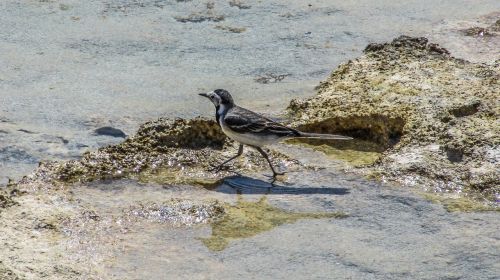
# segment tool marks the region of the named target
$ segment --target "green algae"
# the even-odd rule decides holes
[[[236,205],[225,204],[225,215],[220,219],[215,221],[211,224],[212,228],[212,235],[208,238],[201,238],[204,245],[212,251],[221,251],[225,249],[232,240],[251,237],[263,232],[268,231],[278,226],[289,223],[293,223],[300,219],[340,218],[344,218],[348,215],[342,212],[320,213],[298,213],[285,211],[271,205],[267,201],[266,195],[256,202],[243,201],[239,196]]]
[[[332,159],[344,161],[353,166],[358,167],[373,164],[379,159],[382,154],[383,148],[379,145],[375,143],[367,141],[359,140],[327,142],[323,140],[315,139],[296,139],[292,140],[288,140],[287,143],[300,145],[300,146],[313,149],[322,152]]]
[[[472,199],[467,197],[447,197],[443,195],[434,194],[430,193],[424,193],[423,196],[427,200],[437,204],[441,204],[449,212],[471,212],[494,211],[500,211],[500,208],[484,204],[477,200]]]
[[[321,133],[338,133],[376,142],[387,148],[369,168],[380,170],[386,179],[404,184],[417,184],[423,188],[430,186],[439,186],[434,189],[449,192],[464,193],[475,200],[474,192],[481,192],[483,197],[493,203],[500,192],[495,163],[499,138],[497,119],[498,111],[499,63],[489,65],[470,62],[452,57],[447,50],[423,38],[401,36],[388,43],[367,45],[363,56],[340,65],[328,78],[317,87],[318,95],[304,100],[292,100],[287,110],[292,125],[300,130]],[[347,158],[364,158],[358,154],[347,154]],[[336,152],[322,147],[316,148],[331,154]],[[424,154],[426,160],[418,160]]]

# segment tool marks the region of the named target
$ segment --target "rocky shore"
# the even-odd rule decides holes
[[[6,188],[0,190],[0,241],[6,250],[0,253],[0,260],[8,259],[6,268],[0,261],[0,276],[4,279],[18,279],[19,275],[36,278],[43,277],[55,277],[59,279],[73,279],[80,277],[102,277],[101,273],[87,270],[102,269],[103,265],[92,259],[98,256],[107,259],[112,257],[108,251],[114,246],[116,235],[127,234],[145,223],[147,227],[157,223],[185,227],[216,221],[234,228],[235,233],[231,230],[224,229],[204,242],[209,246],[222,250],[238,231],[244,230],[247,237],[275,226],[275,221],[280,224],[292,222],[302,218],[343,217],[342,213],[325,214],[321,213],[288,213],[264,203],[244,203],[246,210],[241,214],[240,208],[216,199],[197,197],[187,199],[174,196],[169,200],[164,199],[165,195],[160,189],[148,188],[145,194],[143,187],[133,186],[144,184],[166,186],[194,186],[201,190],[219,185],[236,170],[247,173],[268,172],[267,162],[255,151],[245,151],[245,157],[227,169],[214,173],[212,168],[237,151],[237,144],[227,139],[213,120],[197,118],[190,120],[178,119],[174,120],[160,119],[142,125],[136,134],[120,144],[106,147],[84,154],[80,160],[61,162],[44,162],[31,174],[16,182],[11,181]],[[112,185],[94,198],[91,186],[93,182],[112,182],[131,178],[133,183],[126,183],[127,193],[111,195]],[[276,151],[270,151],[275,164],[292,170],[304,167],[294,160]],[[273,210],[268,215],[270,221],[263,220],[258,216],[245,217],[248,213],[263,212],[262,208]],[[256,220],[256,226],[246,229],[237,223],[242,219]],[[78,261],[64,258],[61,252],[74,255]],[[75,195],[76,189],[83,189],[85,194]],[[32,249],[37,247],[40,252],[33,254]],[[102,202],[104,209],[98,209]]]
[[[305,130],[327,133],[343,133],[377,142],[386,148],[379,160],[364,171],[375,177],[398,182],[406,186],[416,186],[432,192],[446,192],[473,197],[490,202],[493,206],[498,202],[500,191],[499,163],[500,159],[500,128],[498,124],[500,87],[500,65],[498,61],[493,65],[474,63],[455,58],[445,49],[422,38],[401,36],[389,43],[368,45],[362,57],[340,65],[329,78],[318,86],[318,94],[310,99],[292,101],[287,112],[293,119],[293,125]]]
[[[0,279],[17,279],[23,277],[69,279],[81,277],[106,277],[105,266],[120,254],[112,251],[134,237],[149,239],[142,234],[143,229],[165,231],[156,224],[168,224],[169,230],[178,226],[212,223],[212,236],[199,238],[206,247],[215,252],[226,250],[232,240],[251,237],[275,227],[302,219],[345,218],[350,216],[342,211],[331,211],[330,206],[339,203],[332,209],[346,209],[361,217],[368,211],[364,205],[370,204],[370,214],[375,217],[395,214],[394,228],[401,229],[412,225],[414,217],[400,218],[400,205],[411,205],[405,212],[428,217],[426,224],[437,220],[444,210],[427,200],[444,201],[442,197],[408,197],[393,190],[379,190],[356,183],[352,190],[360,202],[348,198],[331,203],[331,194],[346,195],[348,191],[338,188],[327,193],[323,185],[339,181],[326,167],[304,162],[294,156],[272,149],[270,153],[274,164],[293,175],[280,179],[283,185],[274,190],[278,193],[299,195],[312,187],[301,188],[293,185],[295,181],[319,180],[316,192],[330,194],[329,198],[313,197],[310,208],[316,207],[319,201],[329,212],[304,211],[300,212],[286,211],[271,205],[263,198],[257,202],[237,201],[220,201],[221,195],[209,194],[237,172],[254,175],[269,172],[267,162],[256,152],[247,149],[243,157],[216,174],[210,170],[237,150],[237,144],[226,138],[213,120],[198,118],[173,120],[161,119],[143,124],[136,134],[121,143],[84,154],[80,160],[41,163],[38,169],[18,182],[11,182],[0,194],[0,243],[6,248],[0,254]],[[458,199],[445,202],[448,210],[498,210],[499,188],[500,128],[498,124],[500,63],[491,65],[474,63],[455,58],[445,49],[422,38],[401,36],[389,43],[368,45],[362,57],[340,65],[326,81],[318,85],[318,94],[310,99],[292,101],[287,110],[292,125],[306,131],[325,133],[342,133],[358,138],[357,145],[309,142],[312,147],[322,150],[325,145],[359,157],[368,152],[370,160],[348,168],[355,173],[386,181],[393,181],[431,194],[446,193]],[[467,217],[448,217],[442,223],[470,223]],[[449,234],[462,238],[463,234],[451,227],[439,236],[445,241]],[[273,192],[265,181],[246,178],[252,183],[267,185],[262,193]],[[345,221],[347,228],[359,228],[357,218]],[[477,254],[491,250],[487,241],[481,240],[482,247]],[[360,218],[371,237],[371,218],[365,221]],[[427,238],[434,238],[434,230],[421,232]],[[456,254],[445,247],[442,252],[452,255]],[[355,179],[346,179],[342,184],[350,184]],[[477,216],[479,220],[489,220],[488,216]],[[380,234],[386,235],[394,229],[390,228]],[[119,178],[126,183],[115,185]],[[193,197],[185,193],[202,193]],[[468,269],[463,275],[474,275]],[[491,275],[491,271],[485,270],[483,275]],[[147,189],[142,184],[155,185]],[[361,232],[359,238],[367,239]],[[482,230],[482,223],[475,230]],[[427,256],[424,249],[420,256]],[[386,209],[387,204],[396,206]]]
[[[408,186],[417,186],[431,192],[444,192],[463,195],[485,200],[495,204],[500,192],[499,160],[500,128],[498,121],[500,110],[498,99],[500,92],[500,63],[491,65],[468,62],[454,57],[445,49],[422,38],[402,36],[389,43],[368,45],[363,56],[339,66],[328,79],[317,86],[318,94],[307,100],[292,100],[286,112],[292,119],[291,125],[303,130],[324,133],[343,133],[368,142],[357,146],[367,146],[370,142],[383,154],[372,164],[362,166],[358,169],[371,177],[395,181]],[[132,177],[168,169],[173,183],[211,184],[230,174],[230,169],[216,174],[208,171],[236,150],[235,143],[227,139],[213,120],[199,118],[190,120],[174,120],[162,119],[142,125],[137,134],[118,145],[101,148],[97,151],[84,154],[81,160],[58,163],[43,163],[35,173],[23,180],[44,179],[50,178],[64,182],[82,182],[104,179]],[[249,149],[245,162],[235,162],[232,170],[247,171],[266,170],[265,160]],[[298,161],[271,150],[274,163],[293,170],[299,166]],[[345,150],[354,149],[363,150],[363,147],[347,146]],[[332,145],[345,145],[345,143],[333,143]]]
[[[210,182],[214,183],[232,173],[231,170],[248,171],[258,171],[267,170],[267,163],[257,152],[250,150],[245,151],[245,162],[238,162],[217,173],[210,171],[226,158],[235,154],[238,145],[224,135],[215,121],[201,118],[196,118],[191,120],[179,119],[174,120],[162,119],[146,123],[139,128],[137,134],[120,144],[104,147],[92,152],[85,153],[80,160],[57,162],[42,163],[35,173],[24,178],[21,183],[37,180],[62,182],[66,183],[81,182],[88,182],[97,180],[116,179],[138,176],[142,178],[148,174],[154,173],[160,170],[167,171],[172,175],[170,184],[180,183],[203,184]],[[272,159],[276,165],[286,166],[292,169],[299,166],[297,161],[275,151],[271,151]]]

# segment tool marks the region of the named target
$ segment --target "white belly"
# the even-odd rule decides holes
[[[230,138],[240,143],[252,146],[260,147],[268,145],[276,142],[280,139],[278,137],[270,135],[271,136],[264,136],[258,135],[251,133],[243,133],[245,134],[235,132],[226,126],[224,122],[221,122],[221,127],[224,133]]]

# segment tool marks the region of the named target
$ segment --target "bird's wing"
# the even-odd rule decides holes
[[[297,136],[301,133],[296,130],[287,127],[273,121],[272,120],[253,112],[240,107],[235,107],[228,112],[225,117],[224,120],[227,126],[232,130],[239,133],[273,134],[284,137],[287,136]]]

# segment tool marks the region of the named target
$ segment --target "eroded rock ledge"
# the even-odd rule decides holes
[[[237,145],[225,136],[215,121],[201,118],[189,119],[191,120],[179,119],[172,120],[166,119],[161,119],[143,124],[139,129],[137,134],[120,144],[101,148],[96,151],[85,153],[80,160],[64,162],[51,162],[41,163],[39,168],[32,174],[22,179],[21,184],[36,180],[49,181],[76,182],[85,182],[102,179],[113,179],[142,174],[150,174],[161,169],[171,170],[172,184],[179,183],[201,184],[209,182],[214,182],[230,174],[228,170],[216,173],[209,170],[237,152]],[[254,171],[267,170],[268,166],[266,161],[256,152],[248,150],[245,157],[245,162],[235,161],[231,166],[238,170]],[[291,167],[298,165],[298,161],[289,158],[282,154],[271,151],[272,159],[276,165],[282,164]]]
[[[500,87],[500,64],[490,65],[472,63],[452,57],[447,50],[435,44],[429,43],[427,39],[402,36],[389,43],[368,45],[363,56],[339,66],[328,79],[318,86],[318,95],[306,100],[293,100],[287,110],[293,119],[293,125],[305,130],[332,133],[340,132],[378,142],[388,148],[383,155],[369,170],[374,174],[409,185],[419,185],[430,190],[464,192],[486,198],[490,201],[497,201],[500,191],[500,177],[498,173],[500,153],[500,128],[498,124]]]

